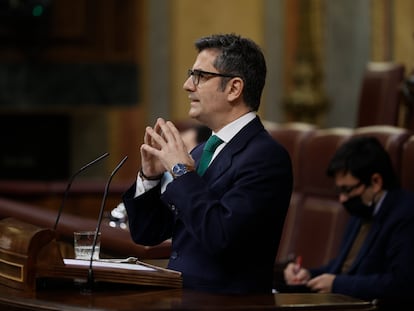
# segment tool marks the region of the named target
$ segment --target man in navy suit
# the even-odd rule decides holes
[[[256,113],[259,107],[266,74],[265,59],[259,47],[252,41],[234,34],[223,34],[201,38],[194,44],[199,52],[183,86],[187,92],[190,103],[189,115],[211,129],[213,134],[221,140],[205,173],[197,172],[205,143],[197,146],[189,154],[179,132],[172,122],[159,118],[153,127],[147,127],[141,149],[141,168],[135,184],[125,193],[123,200],[127,211],[131,236],[137,244],[154,245],[172,237],[172,251],[167,268],[182,272],[184,288],[225,293],[270,293],[272,289],[273,267],[292,190],[292,171],[290,158],[286,150],[268,134]],[[172,181],[167,180],[169,175],[173,176]]]
[[[410,297],[413,293],[414,285],[414,200],[413,194],[400,189],[388,154],[378,140],[372,137],[356,137],[341,145],[333,157],[327,171],[328,175],[334,177],[340,201],[351,215],[338,256],[325,266],[309,270],[299,267],[294,263],[290,263],[285,269],[284,273],[286,282],[291,285],[304,284],[314,291],[324,293],[330,292],[344,294],[368,300],[377,299],[394,303]]]

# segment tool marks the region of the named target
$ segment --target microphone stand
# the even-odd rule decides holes
[[[100,227],[102,222],[102,218],[108,193],[109,186],[112,179],[115,174],[121,167],[125,162],[129,156],[125,156],[119,163],[115,168],[110,175],[105,187],[105,189],[102,200],[98,219],[93,242],[91,255],[89,265],[88,276],[87,285],[87,289],[88,291],[92,291],[94,281],[93,268],[92,270],[93,257],[97,242],[98,235],[100,230]]]
[[[77,175],[78,175],[87,168],[109,155],[109,153],[104,153],[104,154],[100,156],[94,160],[88,163],[79,169],[76,173],[72,175],[68,182],[60,208],[53,228],[55,232],[62,212],[71,186],[73,181]]]

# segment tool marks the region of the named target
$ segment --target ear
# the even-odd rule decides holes
[[[242,92],[244,88],[244,81],[240,78],[239,77],[235,77],[230,80],[227,87],[229,88],[228,93],[228,98],[229,102],[234,102],[240,99],[242,95]]]
[[[371,178],[371,183],[374,191],[377,192],[378,192],[383,189],[383,180],[382,176],[378,173],[374,173]]]

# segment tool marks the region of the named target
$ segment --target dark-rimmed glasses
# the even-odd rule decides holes
[[[351,186],[337,186],[336,185],[335,190],[337,194],[338,195],[343,194],[348,196],[351,192],[361,186],[363,184],[361,181],[356,184]]]
[[[207,78],[207,76],[218,77],[225,77],[232,78],[236,77],[235,75],[218,73],[214,72],[210,72],[196,69],[192,70],[193,69],[189,69],[188,72],[188,77],[190,77],[191,76],[193,84],[197,87],[200,81],[200,78]]]

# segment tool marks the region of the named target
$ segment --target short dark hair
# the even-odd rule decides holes
[[[327,175],[333,177],[340,172],[345,173],[349,173],[360,180],[363,183],[367,185],[371,184],[371,178],[374,173],[378,173],[382,176],[384,184],[383,189],[392,189],[399,186],[389,155],[377,138],[369,136],[353,137],[341,145],[337,150],[330,162],[327,171]]]
[[[244,82],[243,98],[247,105],[255,112],[259,109],[262,92],[265,84],[266,75],[267,71],[265,59],[260,47],[250,39],[234,34],[216,34],[209,36],[200,38],[194,43],[199,52],[205,49],[216,49],[221,52],[217,57],[213,65],[219,72],[234,75],[240,77]],[[223,88],[230,78],[223,78]]]

